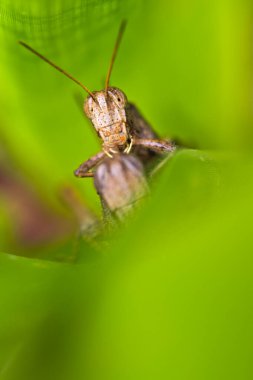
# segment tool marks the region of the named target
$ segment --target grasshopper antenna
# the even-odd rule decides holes
[[[79,81],[76,79],[70,74],[61,68],[51,61],[41,54],[36,51],[31,47],[25,43],[21,41],[18,41],[20,45],[21,45],[34,54],[46,62],[60,72],[73,81],[83,88],[96,102],[96,100],[94,97],[94,96],[90,90]]]
[[[105,90],[107,91],[108,90],[110,78],[113,66],[118,50],[122,37],[126,27],[127,21],[125,20],[124,19],[121,23],[118,34],[116,42],[114,48],[109,68],[107,74],[105,86]]]

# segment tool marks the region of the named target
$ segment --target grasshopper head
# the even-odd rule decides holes
[[[109,127],[119,123],[126,123],[126,115],[125,108],[127,103],[127,99],[125,94],[119,89],[114,87],[110,87],[106,90],[92,92],[93,96],[89,96],[85,101],[84,106],[84,111],[87,116],[91,121],[97,131],[103,128]]]

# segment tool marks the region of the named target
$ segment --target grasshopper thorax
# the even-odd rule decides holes
[[[114,87],[110,87],[106,90],[96,91],[85,100],[84,107],[84,112],[91,121],[94,127],[103,141],[105,148],[124,148],[129,140],[129,134],[127,128],[126,112],[125,108],[127,103],[127,99],[124,93],[119,89]]]

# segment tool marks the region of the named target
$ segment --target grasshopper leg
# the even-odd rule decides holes
[[[136,146],[142,146],[146,148],[159,153],[168,152],[173,152],[175,149],[176,148],[174,143],[173,142],[159,139],[141,139],[135,138],[133,141],[133,145]]]
[[[92,174],[91,169],[97,165],[100,161],[102,161],[105,156],[105,152],[99,152],[99,153],[94,156],[93,156],[79,166],[74,172],[75,176],[80,177],[93,177],[93,172]]]

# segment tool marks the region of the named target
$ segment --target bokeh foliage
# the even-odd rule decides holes
[[[26,41],[75,75],[92,89],[100,88],[105,75],[117,28],[123,16],[130,19],[111,82],[123,89],[140,108],[158,132],[165,136],[174,136],[197,149],[180,150],[155,178],[150,198],[134,219],[116,234],[104,252],[98,253],[85,245],[81,246],[77,265],[1,254],[0,275],[0,328],[1,334],[0,379],[169,379],[252,379],[251,358],[252,322],[252,242],[253,180],[251,175],[253,167],[252,146],[252,69],[251,50],[252,4],[248,1],[169,1],[97,0],[25,2],[16,0],[2,2],[0,8],[1,38],[1,130],[20,169],[28,174],[46,198],[57,205],[56,188],[64,180],[77,186],[94,207],[100,208],[91,182],[76,180],[72,174],[74,168],[85,158],[99,150],[99,143],[74,101],[76,90],[75,85],[22,49],[15,41],[21,39]],[[1,217],[1,230],[4,234],[4,217]]]

